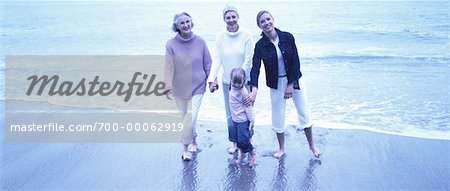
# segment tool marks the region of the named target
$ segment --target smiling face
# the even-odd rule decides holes
[[[264,33],[271,33],[274,29],[274,21],[272,16],[268,13],[264,13],[259,17],[258,22],[258,26],[262,29]]]
[[[192,25],[192,20],[189,16],[185,15],[182,15],[177,18],[177,20],[176,25],[181,35],[186,35],[191,33]]]
[[[232,11],[227,12],[224,16],[224,20],[227,25],[227,29],[237,29],[238,25],[238,22],[239,18],[236,12]]]

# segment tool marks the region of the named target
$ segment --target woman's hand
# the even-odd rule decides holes
[[[284,99],[288,99],[292,97],[293,91],[293,84],[288,84],[285,91],[284,98]]]
[[[248,108],[248,106],[252,106],[255,101],[257,93],[257,89],[256,87],[252,87],[252,91],[248,94],[244,101],[244,103]]]

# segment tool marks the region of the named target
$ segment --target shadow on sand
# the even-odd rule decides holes
[[[317,159],[310,159],[303,176],[301,179],[299,188],[301,189],[299,190],[317,190],[319,189],[318,185],[318,180],[314,172],[315,169],[322,164],[321,160]]]

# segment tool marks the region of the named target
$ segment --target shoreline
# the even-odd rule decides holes
[[[328,122],[319,121],[315,120],[313,127],[318,128],[334,130],[349,130],[366,131],[380,134],[397,136],[413,138],[433,140],[450,141],[450,133],[446,137],[445,134],[450,132],[440,132],[434,131],[431,135],[429,131],[423,131],[428,135],[424,136],[417,135],[424,130],[416,130],[415,133],[411,133],[397,132],[369,127],[358,125],[344,124],[340,124]],[[208,123],[215,123],[225,125],[225,123],[220,121],[210,121],[201,119],[197,121]],[[294,124],[286,123],[287,128],[288,126],[296,128]],[[259,123],[255,125],[262,126],[271,126],[268,124],[260,125]]]

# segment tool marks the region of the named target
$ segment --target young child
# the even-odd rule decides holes
[[[244,100],[248,93],[247,89],[244,86],[246,77],[245,76],[245,71],[240,67],[233,69],[230,74],[230,87],[229,100],[231,115],[235,128],[232,130],[236,131],[229,134],[234,137],[237,142],[237,147],[240,149],[241,153],[239,157],[235,162],[240,165],[245,158],[248,152],[251,153],[251,158],[249,162],[249,166],[254,166],[256,163],[256,153],[251,142],[251,138],[253,134],[254,122],[254,118],[252,110],[252,106],[246,107],[244,103]]]

